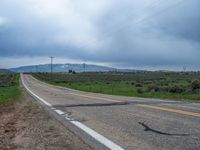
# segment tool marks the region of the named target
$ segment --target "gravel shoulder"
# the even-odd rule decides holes
[[[38,105],[36,101],[23,90],[22,95],[19,101],[14,103],[10,103],[0,107],[0,150],[11,150],[15,149],[20,150],[42,150],[46,149],[51,150],[88,150],[93,149],[86,144],[78,137],[74,133],[70,131],[55,119],[45,112],[42,107]]]

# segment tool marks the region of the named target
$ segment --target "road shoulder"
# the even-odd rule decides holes
[[[22,150],[31,149],[35,149],[39,150],[46,149],[54,150],[58,149],[60,150],[64,149],[75,150],[79,149],[86,150],[92,149],[73,133],[70,131],[55,119],[45,112],[41,106],[30,96],[23,90],[22,95],[19,102],[13,103],[0,108],[0,149],[18,149]]]

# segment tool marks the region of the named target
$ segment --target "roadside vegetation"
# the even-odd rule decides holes
[[[20,96],[19,81],[19,74],[9,73],[0,73],[0,105],[2,105],[6,103],[6,102],[10,102],[15,100]]]
[[[107,73],[78,73],[74,74],[60,73],[52,73],[54,74],[46,73],[36,73],[32,75],[41,80],[54,85],[62,86],[74,89],[90,92],[110,94],[115,95],[132,96],[154,98],[177,99],[200,100],[200,72],[142,72],[126,73],[111,72]]]

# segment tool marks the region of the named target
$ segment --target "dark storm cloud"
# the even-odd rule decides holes
[[[161,16],[157,16],[159,17],[157,18],[159,21],[157,25],[155,27],[159,28],[165,32],[166,34],[170,34],[176,36],[178,36],[178,38],[182,38],[190,40],[199,42],[200,40],[200,30],[198,29],[200,22],[200,12],[199,8],[200,4],[200,1],[194,0],[190,1],[182,1],[183,4],[178,5],[178,6],[170,11],[167,12],[169,13],[165,13]]]
[[[0,57],[9,57],[37,57],[53,55],[58,57],[76,59],[97,62],[106,62],[114,65],[129,66],[161,66],[198,65],[200,69],[200,59],[197,57],[200,56],[200,32],[199,28],[200,20],[200,1],[196,0],[187,1],[181,0],[176,1],[172,0],[167,1],[161,0],[150,1],[148,0],[129,0],[113,1],[115,0],[93,2],[89,0],[74,1],[66,0],[37,0],[20,1],[2,0],[0,3]]]
[[[128,16],[130,14],[124,14],[116,15],[115,18],[107,17],[104,18],[110,18],[102,24],[100,24],[102,33],[111,33],[108,38],[112,39],[110,46],[105,52],[104,61],[112,60],[112,62],[121,63],[127,62],[127,64],[144,65],[184,65],[186,64],[191,65],[196,64],[200,64],[200,60],[198,57],[200,54],[200,50],[199,52],[200,45],[199,41],[200,37],[200,31],[198,28],[200,21],[200,9],[199,11],[200,1],[180,1],[183,3],[177,3],[171,1],[172,5],[168,5],[171,7],[166,7],[167,9],[157,9],[150,11],[150,15],[138,21],[130,20],[124,17],[125,19],[118,22],[123,22],[123,27],[118,26],[119,30],[113,30],[109,26],[109,22],[115,22],[119,18],[124,18],[120,15]]]

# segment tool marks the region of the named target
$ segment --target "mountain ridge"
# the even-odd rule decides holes
[[[65,64],[53,64],[53,71],[56,72],[69,72],[67,71],[72,70],[78,72],[109,72],[113,71],[126,72],[132,72],[137,70],[125,69],[119,69],[111,67],[98,65],[90,64],[75,64],[67,63]],[[50,72],[51,70],[51,65],[49,64],[39,64],[41,65],[36,65],[24,66],[13,68],[9,68],[10,71],[17,72]]]

